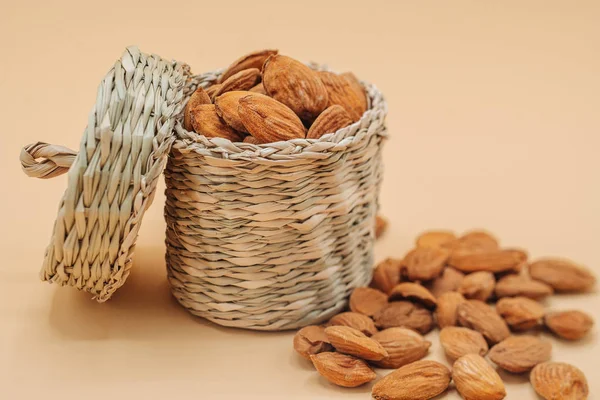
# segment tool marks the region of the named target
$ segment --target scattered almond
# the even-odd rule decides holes
[[[217,114],[232,128],[240,132],[245,132],[246,129],[239,115],[239,100],[250,93],[247,91],[230,91],[217,96],[214,103],[215,105]]]
[[[405,256],[403,262],[406,274],[409,280],[413,280],[425,281],[433,279],[439,276],[444,268],[444,267],[449,256],[449,252],[443,249],[432,247],[416,247]]]
[[[384,293],[376,289],[364,287],[360,287],[353,290],[349,300],[349,304],[350,308],[353,312],[363,314],[370,317],[374,315],[386,305],[388,304],[388,296]]]
[[[488,271],[495,273],[506,271],[513,270],[519,265],[527,259],[527,254],[520,250],[505,249],[507,250],[497,250],[473,253],[453,253],[449,259],[449,264],[462,272]]]
[[[488,346],[486,340],[479,332],[463,327],[448,326],[441,330],[439,336],[440,342],[448,358],[455,360],[467,354],[477,354],[483,357],[488,351]]]
[[[495,344],[507,338],[510,334],[508,327],[503,319],[497,314],[495,310],[483,302],[478,300],[468,300],[458,305],[457,311],[458,321],[460,325],[480,332],[490,344]]]
[[[372,319],[362,314],[354,312],[344,312],[339,314],[338,314],[331,318],[328,323],[328,326],[348,326],[358,330],[367,336],[370,336],[378,332]]]
[[[453,326],[457,325],[457,309],[459,304],[463,303],[465,299],[463,295],[457,292],[446,292],[437,299],[436,318],[439,327],[442,328],[449,326]]]
[[[383,368],[398,368],[409,363],[419,360],[427,354],[432,343],[423,338],[420,334],[412,330],[398,327],[394,327],[378,332],[371,337],[381,344],[389,355],[378,361],[372,361],[377,366]]]
[[[388,222],[387,219],[379,215],[376,216],[375,227],[375,237],[378,238],[382,236],[385,232],[386,231],[388,226]]]
[[[461,272],[455,269],[450,267],[446,267],[438,278],[435,279],[427,286],[431,293],[438,299],[443,293],[457,291],[460,286],[465,275]]]
[[[576,400],[584,400],[588,398],[589,390],[587,380],[582,371],[575,367],[569,364],[560,362],[546,362],[536,365],[532,370],[530,376],[530,381],[537,394],[547,400],[559,400],[563,399]]]
[[[293,343],[294,345],[294,349],[303,357],[310,360],[310,356],[318,353],[332,351],[333,348],[324,332],[324,327],[318,326],[306,326],[298,331],[294,337]]]
[[[400,282],[402,260],[398,259],[388,258],[378,264],[373,273],[373,277],[370,286],[383,292],[389,294],[394,287]]]
[[[458,290],[465,298],[486,301],[491,296],[494,291],[495,283],[495,277],[491,272],[483,271],[469,273],[462,281],[458,289]]]
[[[522,296],[534,299],[540,299],[550,295],[553,293],[553,288],[542,282],[534,280],[526,276],[519,274],[508,274],[497,281],[495,288],[495,293],[498,298],[507,297]]]
[[[376,379],[376,374],[366,362],[360,359],[348,355],[332,352],[323,352],[318,354],[309,356],[319,374],[335,385],[346,387],[356,387]]]
[[[435,231],[427,231],[422,233],[417,237],[415,242],[417,247],[426,247],[441,248],[445,245],[456,240],[456,236],[453,231],[437,230]]]
[[[395,327],[403,327],[416,330],[422,334],[428,333],[433,327],[433,320],[431,312],[419,304],[415,304],[405,301],[398,301],[390,303],[380,310],[374,317],[375,324],[380,329],[385,329]]]
[[[389,355],[382,346],[376,341],[368,337],[358,330],[347,326],[330,326],[325,329],[325,333],[330,342],[337,351],[358,357],[365,360],[380,360]]]
[[[464,234],[456,240],[447,242],[441,245],[443,247],[452,250],[452,255],[467,254],[482,252],[486,252],[498,250],[499,246],[497,238],[485,231],[472,231]]]
[[[185,107],[184,116],[184,128],[189,131],[193,130],[193,127],[191,123],[191,116],[190,111],[199,105],[204,104],[211,104],[211,99],[204,89],[202,87],[198,87],[195,92],[191,95],[189,100]]]
[[[502,400],[506,395],[504,385],[498,373],[478,354],[467,354],[455,361],[452,371],[452,377],[456,387],[461,396],[466,400]]]
[[[353,123],[346,110],[342,106],[336,105],[330,106],[319,115],[309,128],[307,135],[307,139],[317,139],[328,133],[333,133]]]
[[[511,329],[519,331],[530,329],[540,325],[545,312],[543,306],[534,300],[524,297],[516,297],[510,298],[506,297],[499,300],[496,305],[496,310],[504,319]]]
[[[231,76],[241,71],[248,69],[255,68],[261,70],[265,61],[269,56],[277,54],[279,50],[261,50],[259,51],[253,52],[245,55],[234,61],[220,77],[219,82],[222,82],[226,80]]]
[[[403,282],[396,285],[389,294],[389,301],[395,301],[404,300],[413,301],[423,305],[424,306],[429,309],[435,309],[437,302],[434,296],[423,286],[412,282]]]
[[[544,318],[545,325],[555,334],[562,338],[570,340],[578,340],[584,337],[590,331],[594,324],[592,317],[581,311],[572,310],[566,311],[548,313]]]
[[[524,336],[511,336],[492,347],[488,355],[493,362],[502,368],[510,372],[517,373],[525,372],[530,370],[537,364],[550,360],[552,347],[549,341],[538,338],[534,336],[522,335]]]
[[[372,397],[376,400],[425,400],[430,399],[442,393],[447,389],[451,379],[451,373],[447,367],[435,361],[421,360],[403,366],[387,375],[375,384],[372,390]]]
[[[562,292],[570,292],[585,291],[594,285],[596,279],[588,269],[569,260],[554,258],[546,258],[535,261],[529,265],[529,272],[531,277],[547,284],[557,291]]]
[[[234,142],[238,142],[242,140],[242,135],[238,132],[226,124],[218,115],[214,104],[203,104],[195,107],[190,112],[191,124],[196,132],[209,138],[220,137],[228,139]]]

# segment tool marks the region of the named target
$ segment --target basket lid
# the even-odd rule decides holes
[[[98,87],[96,103],[89,115],[87,127],[84,132],[78,153],[63,147],[40,142],[26,146],[21,152],[22,168],[27,175],[40,178],[49,178],[68,172],[68,185],[61,201],[51,240],[46,252],[41,274],[43,280],[71,286],[90,292],[101,302],[107,300],[127,279],[132,263],[132,257],[142,218],[153,199],[158,179],[166,163],[166,157],[174,140],[173,132],[176,118],[183,108],[183,90],[190,73],[187,65],[143,53],[136,47],[128,47],[106,75]]]

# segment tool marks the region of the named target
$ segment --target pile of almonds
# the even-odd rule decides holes
[[[501,248],[495,236],[485,231],[471,231],[459,237],[448,231],[427,231],[417,237],[415,247],[402,259],[388,258],[375,267],[370,287],[355,288],[349,299],[349,310],[335,316],[322,326],[308,326],[298,331],[294,338],[294,348],[303,357],[309,359],[324,378],[339,386],[355,387],[377,379],[373,367],[396,369],[374,384],[371,395],[378,400],[420,400],[433,398],[446,391],[452,380],[460,395],[467,400],[497,400],[505,398],[506,393],[503,381],[491,363],[511,373],[529,373],[531,385],[543,399],[586,399],[589,391],[585,375],[573,365],[551,361],[552,345],[549,341],[531,333],[514,335],[526,331],[546,329],[562,339],[577,340],[582,338],[592,329],[593,319],[587,314],[578,310],[548,311],[539,301],[555,292],[585,292],[594,285],[595,279],[588,269],[565,259],[545,258],[530,262],[524,250]],[[431,342],[422,337],[436,326],[440,329],[439,339],[448,360],[453,362],[452,369],[436,361],[422,360],[428,354]],[[387,226],[385,219],[377,218],[376,236],[381,235]]]
[[[206,88],[199,87],[191,96],[184,111],[184,128],[210,138],[221,137],[232,141],[259,144],[302,138],[317,139],[327,133],[332,133],[359,120],[368,107],[367,97],[364,89],[354,74],[349,72],[341,74],[325,71],[316,71],[295,59],[279,54],[277,50],[262,50],[245,55],[231,64],[216,83]]]

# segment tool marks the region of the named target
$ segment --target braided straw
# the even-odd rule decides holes
[[[76,287],[94,294],[98,301],[105,301],[123,284],[129,274],[135,243],[143,214],[152,201],[158,178],[164,167],[167,155],[174,140],[173,131],[176,116],[181,113],[184,87],[187,70],[185,66],[141,53],[136,47],[129,47],[107,74],[98,88],[96,104],[89,117],[78,155],[73,159],[75,153],[65,148],[39,143],[25,147],[21,155],[22,168],[31,176],[44,177],[56,176],[68,169],[68,187],[61,201],[50,244],[47,249],[41,275],[43,280]],[[36,158],[47,158],[37,163]]]
[[[179,121],[176,126],[177,139],[173,146],[165,172],[167,188],[165,212],[168,277],[175,297],[190,312],[221,325],[260,330],[284,330],[321,322],[341,310],[350,291],[369,282],[373,263],[374,224],[382,175],[381,148],[386,132],[384,122],[387,109],[381,94],[374,86],[366,85],[371,105],[361,120],[350,126],[316,140],[301,139],[262,145],[235,143],[219,138],[210,139],[182,128]],[[218,77],[218,73],[195,76],[185,90],[186,98],[200,85],[206,86]]]

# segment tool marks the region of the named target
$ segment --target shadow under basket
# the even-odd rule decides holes
[[[353,288],[368,285],[372,273],[375,218],[382,175],[381,152],[386,133],[385,122],[387,106],[380,92],[373,85],[365,84],[370,106],[359,121],[334,133],[315,140],[302,139],[259,145],[232,142],[219,138],[208,138],[184,129],[179,120],[175,126],[175,140],[165,169],[166,191],[166,262],[173,295],[191,313],[224,326],[261,330],[286,330],[322,322],[343,309]],[[198,86],[207,87],[219,77],[217,72],[192,77],[184,89],[184,103]]]

